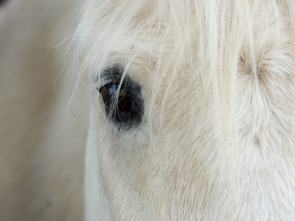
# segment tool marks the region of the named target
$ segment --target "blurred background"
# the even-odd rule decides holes
[[[67,68],[67,56],[70,52],[70,44],[72,35],[79,22],[82,0],[0,0],[0,221],[50,221],[83,220],[83,164],[85,141],[87,130],[87,99],[81,94],[71,100],[74,70]],[[85,101],[84,105],[81,101]]]

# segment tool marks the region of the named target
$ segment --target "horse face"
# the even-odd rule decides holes
[[[276,218],[294,215],[294,166],[292,156],[294,104],[293,98],[293,48],[290,6],[281,2],[270,3],[266,1],[253,2],[237,1],[230,3],[215,1],[155,1],[143,0],[117,1],[113,0],[103,1],[86,1],[82,20],[78,30],[78,53],[82,56],[81,72],[88,75],[92,86],[90,126],[86,155],[86,220],[236,220]]]

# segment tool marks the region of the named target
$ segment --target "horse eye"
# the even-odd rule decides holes
[[[116,67],[104,71],[106,78],[110,77],[110,82],[101,87],[99,91],[103,99],[105,106],[106,113],[108,118],[112,120],[115,124],[121,128],[129,128],[139,125],[141,121],[143,113],[143,102],[141,96],[141,87],[135,82],[126,76],[120,86],[121,78],[123,72],[122,68]]]
[[[125,122],[130,120],[132,109],[132,102],[130,96],[126,90],[125,88],[120,88],[120,90],[118,90],[119,86],[119,82],[112,82],[105,85],[99,90],[102,96],[103,100],[105,104],[106,112],[107,110],[108,114],[113,111],[112,116],[115,120],[122,122]]]

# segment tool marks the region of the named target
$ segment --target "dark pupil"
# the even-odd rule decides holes
[[[127,75],[122,79],[124,68],[120,66],[113,66],[103,71],[102,75],[104,79],[110,82],[98,89],[102,97],[105,107],[107,118],[116,125],[119,129],[123,129],[127,130],[141,125],[142,117],[143,117],[144,103],[142,98],[141,87],[138,83],[134,81]]]
[[[119,83],[112,83],[114,82],[107,84],[100,89],[100,93],[102,94],[103,100],[105,104],[106,110],[111,116],[113,118],[117,121],[122,122],[126,122],[130,120],[130,116],[132,105],[132,103],[127,91],[123,87],[123,83],[122,85],[119,91],[118,92]],[[117,98],[117,103],[116,101]]]

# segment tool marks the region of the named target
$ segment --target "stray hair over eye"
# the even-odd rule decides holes
[[[126,75],[122,81],[122,75],[124,71],[120,66],[114,66],[104,71],[102,77],[108,82],[98,89],[102,97],[105,107],[107,117],[112,121],[120,128],[128,129],[137,126],[141,123],[143,114],[143,101],[141,97],[141,87],[127,76]]]

